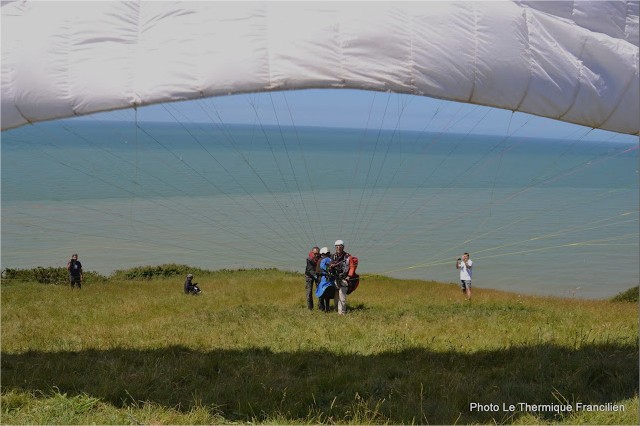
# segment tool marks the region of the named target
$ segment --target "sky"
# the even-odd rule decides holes
[[[420,96],[347,89],[308,89],[302,90],[230,95],[193,101],[185,101],[139,108],[136,116],[139,121],[171,122],[178,120],[182,122],[213,122],[229,124],[260,124],[265,125],[339,127],[461,133],[468,133],[511,136],[593,140],[637,143],[639,137],[592,129],[581,126],[527,114],[482,106],[441,100]],[[132,120],[134,116],[133,109],[98,114],[88,117],[109,120]]]

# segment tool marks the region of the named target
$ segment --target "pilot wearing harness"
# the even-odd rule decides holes
[[[344,251],[344,244],[343,240],[335,240],[335,251],[331,258],[331,262],[329,265],[329,270],[332,275],[335,276],[335,285],[337,290],[334,301],[337,307],[338,314],[346,314],[347,306],[346,298],[348,289],[348,285],[349,259],[351,255]]]

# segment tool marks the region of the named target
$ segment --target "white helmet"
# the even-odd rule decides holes
[[[320,250],[320,254],[328,254],[329,252],[328,248],[326,247],[322,247]]]
[[[336,246],[340,245],[344,246],[344,244],[343,240],[336,240],[334,245]]]
[[[187,274],[187,278],[193,278],[193,274]]]

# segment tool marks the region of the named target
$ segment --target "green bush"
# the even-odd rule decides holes
[[[35,267],[37,268],[23,269],[18,269],[6,268],[2,270],[2,281],[9,280],[23,282],[32,282],[34,281],[43,284],[69,284],[69,274],[66,268],[62,267]],[[93,282],[102,282],[107,280],[106,277],[92,271],[84,272],[84,279]]]
[[[168,278],[178,276],[186,276],[187,273],[198,274],[210,273],[211,272],[198,268],[192,267],[187,265],[173,264],[162,264],[164,265],[150,266],[144,266],[136,267],[124,270],[118,270],[113,273],[110,278],[122,280],[150,280],[156,278]]]
[[[632,302],[637,303],[639,299],[640,286],[636,286],[625,291],[617,295],[610,300],[616,302]]]
[[[286,276],[291,275],[300,275],[296,272],[284,272],[273,269],[240,269],[236,270],[224,269],[213,271],[182,264],[164,264],[152,266],[142,266],[116,271],[107,277],[92,271],[84,272],[85,282],[106,282],[110,280],[133,281],[146,281],[158,278],[184,277],[189,273],[199,276],[206,275],[226,276],[244,272],[252,274],[271,273],[277,272]],[[38,267],[27,269],[6,268],[2,270],[2,282],[36,282],[44,284],[69,284],[69,278],[68,271],[63,267]]]

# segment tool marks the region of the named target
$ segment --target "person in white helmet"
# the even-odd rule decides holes
[[[336,278],[335,284],[337,290],[334,297],[334,302],[337,307],[338,314],[346,314],[347,308],[347,303],[346,299],[348,287],[347,277],[349,265],[349,260],[350,254],[344,251],[344,240],[335,240],[335,251],[331,258],[331,262],[329,266],[330,271]]]

